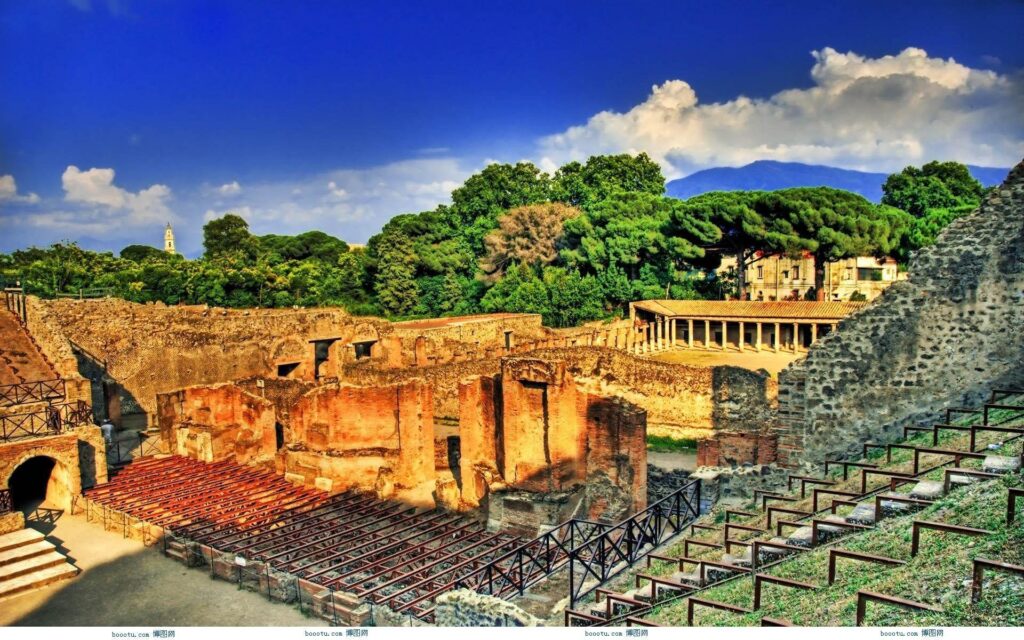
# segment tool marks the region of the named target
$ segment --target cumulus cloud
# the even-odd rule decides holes
[[[240,215],[248,221],[254,233],[261,234],[272,233],[291,234],[316,228],[354,242],[362,242],[375,233],[394,215],[431,209],[449,200],[451,192],[473,171],[463,168],[457,160],[449,158],[422,158],[401,161],[363,169],[339,169],[310,176],[301,180],[250,184],[234,206],[227,207],[217,203],[205,207],[204,222],[228,213]]]
[[[0,203],[22,203],[33,204],[38,203],[40,199],[38,195],[32,192],[25,194],[19,194],[15,180],[13,175],[8,174],[6,175],[0,175]]]
[[[73,216],[78,215],[81,225],[91,228],[97,224],[136,227],[174,220],[175,216],[166,202],[171,198],[171,188],[162,184],[155,184],[136,192],[131,192],[114,184],[115,172],[112,168],[94,168],[84,171],[71,164],[61,176],[65,202],[78,206],[74,209],[63,213],[59,220],[73,227],[77,224]],[[46,216],[40,216],[38,220],[45,220]]]
[[[242,192],[242,188],[238,181],[234,181],[221,185],[215,190],[222,196],[234,196],[239,194]]]
[[[783,90],[763,100],[741,96],[725,102],[701,104],[695,90],[685,81],[674,78],[654,87],[646,100],[624,113],[606,111],[596,114],[585,123],[542,139],[539,144],[540,166],[557,166],[571,159],[582,160],[593,154],[646,151],[663,166],[668,177],[676,177],[707,166],[737,166],[761,159],[819,163],[864,170],[887,171],[933,159],[952,159],[988,166],[1010,166],[1024,157],[1024,83],[1021,78],[968,67],[950,59],[932,58],[922,49],[908,48],[896,55],[871,58],[827,48],[813,52],[812,87]]]

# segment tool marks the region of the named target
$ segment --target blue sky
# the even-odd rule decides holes
[[[489,161],[531,160],[546,169],[595,153],[648,151],[672,178],[709,166],[739,165],[762,157],[884,171],[941,157],[1006,167],[1024,157],[1024,102],[1022,94],[1024,3],[1008,2],[803,3],[609,2],[318,2],[290,3],[99,0],[0,1],[0,251],[64,239],[115,251],[132,242],[160,244],[164,219],[174,222],[184,252],[198,252],[202,222],[231,209],[244,215],[257,233],[292,233],[316,227],[362,243],[394,214],[425,209],[445,200],[451,188]]]

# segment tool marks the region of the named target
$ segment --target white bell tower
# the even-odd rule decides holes
[[[168,223],[165,229],[164,238],[164,252],[171,254],[176,254],[174,235],[171,225]]]

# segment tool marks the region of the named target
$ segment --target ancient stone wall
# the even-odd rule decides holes
[[[81,427],[59,435],[0,443],[0,488],[8,489],[12,473],[25,462],[37,456],[51,458],[56,462],[47,485],[47,500],[70,513],[73,497],[81,494],[82,489],[106,482],[107,474],[104,443],[98,427]]]
[[[274,404],[266,399],[250,394],[234,384],[223,384],[207,387],[191,387],[157,396],[158,424],[164,451],[207,462],[213,462],[228,459],[240,464],[247,464],[271,458],[276,453],[275,415]]]
[[[459,589],[442,594],[437,597],[435,604],[435,624],[440,627],[462,627],[466,626],[479,627],[523,627],[544,626],[540,620],[507,600],[477,593],[467,589]]]
[[[156,394],[195,385],[212,384],[253,376],[276,377],[279,364],[298,363],[291,376],[313,379],[314,339],[338,339],[330,347],[331,356],[319,373],[324,376],[336,375],[343,363],[355,360],[354,342],[385,341],[391,324],[377,319],[353,318],[340,309],[230,310],[198,306],[139,305],[116,299],[43,301],[29,298],[30,330],[53,362],[68,365],[67,338],[106,362],[109,374],[144,412],[153,416],[156,410]],[[387,359],[379,346],[377,357]],[[47,349],[60,350],[51,357]]]
[[[286,433],[285,472],[327,490],[374,489],[383,498],[396,497],[412,503],[433,505],[432,493],[435,489],[435,456],[433,406],[430,388],[421,380],[415,379],[401,384],[376,387],[357,387],[345,384],[334,384],[316,388],[303,395],[290,410],[290,426]]]
[[[708,435],[713,430],[757,431],[770,425],[774,419],[775,384],[767,374],[734,367],[701,367],[655,361],[606,347],[575,346],[560,348],[544,348],[530,351],[527,356],[548,360],[562,361],[577,382],[598,394],[622,397],[646,411],[649,432],[661,435]],[[362,363],[346,366],[341,374],[342,378],[355,384],[391,384],[414,377],[422,377],[434,389],[435,418],[455,420],[460,416],[459,381],[475,376],[495,376],[501,371],[501,357],[493,357],[480,360],[462,361],[413,369],[389,370]]]
[[[1024,162],[1013,169],[1003,186],[996,188],[976,211],[951,223],[931,247],[921,250],[911,263],[909,280],[892,286],[872,304],[840,322],[840,330],[819,341],[802,361],[795,362],[779,375],[779,463],[789,467],[820,463],[828,457],[855,454],[864,441],[899,438],[903,426],[937,422],[946,407],[981,404],[992,388],[1024,385]]]

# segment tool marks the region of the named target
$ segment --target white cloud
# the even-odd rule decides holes
[[[65,192],[64,201],[80,205],[83,212],[87,211],[92,216],[99,215],[106,218],[109,224],[136,226],[147,225],[175,219],[173,212],[168,208],[167,201],[171,196],[171,188],[162,184],[156,184],[135,193],[114,185],[115,171],[109,168],[94,168],[84,171],[71,164],[62,175],[62,185]]]
[[[694,89],[683,80],[670,80],[654,87],[648,98],[625,113],[605,111],[561,133],[543,138],[539,144],[540,166],[551,167],[595,154],[645,151],[661,164],[670,178],[710,166],[735,166],[761,159],[822,163],[856,169],[886,171],[934,159],[952,159],[988,166],[1010,166],[1024,157],[1024,84],[1020,78],[968,67],[950,59],[931,58],[922,49],[908,48],[897,55],[871,58],[826,48],[812,53],[815,61],[810,73],[814,84],[810,88],[783,90],[766,99],[753,99],[742,95],[723,103],[701,104]]]
[[[19,194],[15,180],[13,175],[8,174],[6,175],[0,175],[0,202],[35,204],[39,202],[41,198],[35,193]]]
[[[472,172],[461,166],[457,160],[445,158],[422,158],[401,161],[364,169],[337,169],[295,181],[248,184],[236,207],[226,207],[214,202],[205,203],[204,222],[230,212],[240,215],[248,221],[253,232],[260,235],[269,233],[292,234],[316,228],[354,242],[362,242],[375,233],[394,215],[429,210],[450,199],[450,193]]]
[[[224,184],[218,187],[216,191],[223,196],[234,196],[239,194],[242,192],[242,188],[238,181],[232,181],[232,182]]]

